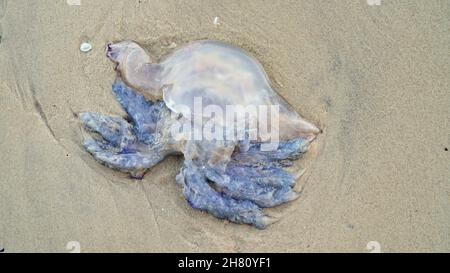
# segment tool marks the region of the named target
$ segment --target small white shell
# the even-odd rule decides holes
[[[166,48],[171,49],[175,49],[177,46],[178,45],[174,42],[173,42]]]
[[[215,17],[213,21],[213,23],[216,27],[220,25],[219,18],[220,17]]]
[[[90,51],[91,49],[92,51],[92,45],[86,42],[85,42],[81,44],[80,47],[80,51],[86,53]]]

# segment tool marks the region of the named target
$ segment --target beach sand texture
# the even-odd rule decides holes
[[[366,248],[369,241],[378,241],[383,252],[450,251],[450,151],[450,83],[450,1],[381,1],[381,5],[370,5],[365,1],[216,1],[80,0],[81,5],[71,5],[77,1],[53,0],[0,0],[0,247],[7,252],[65,252],[68,241],[79,241],[82,252],[331,252],[370,252]],[[189,207],[175,181],[182,159],[170,158],[153,168],[142,181],[132,180],[95,162],[81,147],[82,136],[76,113],[87,111],[108,114],[124,114],[110,91],[115,76],[112,63],[104,57],[104,47],[107,41],[135,40],[145,45],[155,57],[162,57],[173,46],[200,39],[218,39],[241,47],[252,53],[262,62],[276,89],[297,111],[324,130],[314,148],[300,164],[308,165],[302,195],[298,200],[270,211],[280,217],[280,221],[261,231],[249,226],[232,224]],[[82,54],[78,47],[86,40],[93,45],[92,51]]]

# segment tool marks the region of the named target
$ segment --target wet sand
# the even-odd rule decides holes
[[[450,4],[446,1],[381,1],[381,5],[369,6],[366,1],[283,1],[275,6],[269,1],[113,1],[82,1],[80,6],[69,5],[64,1],[0,0],[0,210],[0,247],[7,252],[65,252],[68,241],[79,241],[82,252],[183,252],[367,252],[368,241],[378,241],[383,252],[450,252],[450,154],[446,149],[450,148],[450,99],[449,84]],[[114,79],[113,66],[104,56],[104,45],[109,41],[132,39],[144,44],[155,57],[162,57],[172,45],[205,38],[221,40],[245,48],[261,61],[273,82],[274,88],[302,115],[324,129],[313,150],[298,164],[307,166],[307,173],[299,184],[304,185],[302,195],[298,200],[270,211],[281,220],[262,231],[243,225],[236,225],[190,208],[183,198],[181,188],[174,183],[181,164],[181,159],[171,158],[158,165],[141,181],[132,180],[95,162],[82,148],[80,128],[76,113],[87,111],[109,114],[122,114],[110,91]],[[86,54],[79,52],[79,44],[85,41],[92,43],[94,49]]]

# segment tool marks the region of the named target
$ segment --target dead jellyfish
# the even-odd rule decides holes
[[[316,126],[302,118],[274,91],[262,66],[256,59],[241,49],[221,42],[208,40],[192,42],[176,50],[159,63],[155,63],[147,52],[135,42],[128,41],[107,45],[107,56],[115,63],[118,77],[112,88],[116,98],[128,115],[128,120],[118,116],[108,116],[92,113],[79,114],[84,128],[94,133],[86,136],[84,146],[97,160],[109,167],[128,173],[133,177],[140,178],[153,166],[169,155],[184,155],[184,163],[176,181],[182,185],[184,197],[192,207],[233,222],[251,224],[258,228],[264,228],[275,220],[264,212],[263,208],[273,207],[297,198],[299,194],[293,190],[297,176],[285,169],[308,150],[310,144],[320,132]],[[244,115],[239,118],[233,114],[232,123],[226,122],[229,110],[244,109]],[[275,109],[275,119],[261,116],[261,109]],[[206,137],[202,134],[207,126],[216,130],[213,136]],[[270,134],[259,134],[262,127],[271,129]],[[188,132],[179,128],[190,128]],[[194,136],[200,130],[200,137]]]

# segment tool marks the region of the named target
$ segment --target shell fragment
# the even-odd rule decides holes
[[[84,53],[86,53],[90,51],[91,49],[92,51],[92,45],[89,43],[85,42],[81,44],[80,47],[80,51]]]

